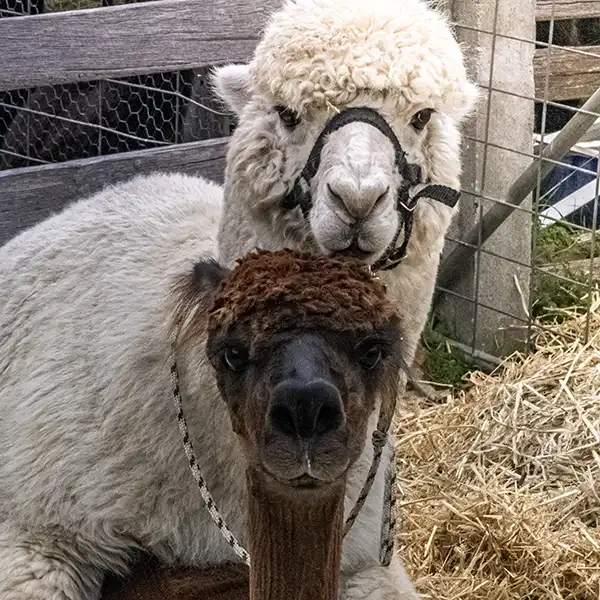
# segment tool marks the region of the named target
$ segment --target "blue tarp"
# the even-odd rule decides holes
[[[552,206],[592,181],[596,180],[596,175],[579,171],[573,169],[568,165],[583,168],[596,174],[598,167],[598,159],[588,156],[570,152],[561,162],[565,165],[557,165],[547,177],[542,181],[540,193],[540,211],[547,207]],[[588,228],[593,228],[594,194],[590,193],[590,201],[568,214],[563,215],[566,221]],[[600,228],[600,210],[596,222],[596,227]]]

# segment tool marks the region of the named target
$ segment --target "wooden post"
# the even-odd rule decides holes
[[[470,74],[482,88],[483,97],[477,112],[466,127],[463,160],[463,193],[459,214],[449,234],[450,238],[458,239],[475,225],[496,200],[503,200],[510,185],[530,163],[533,144],[534,84],[533,65],[535,30],[535,0],[446,0],[442,3],[451,13],[459,40],[464,44]],[[526,212],[516,211],[482,247],[492,253],[478,252],[464,267],[464,278],[453,285],[452,291],[474,300],[470,301],[448,294],[443,295],[439,305],[440,312],[455,339],[478,350],[497,355],[508,353],[522,346],[526,339],[526,330],[522,329],[527,319],[525,308],[528,304],[530,267],[531,254],[532,216]],[[449,240],[445,247],[444,258],[456,245]],[[532,206],[528,198],[521,206],[527,210]],[[531,39],[531,43],[519,41],[513,38]]]

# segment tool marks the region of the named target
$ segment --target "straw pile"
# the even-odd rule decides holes
[[[586,326],[586,316],[577,316],[556,327],[553,333],[543,332],[537,335],[535,353],[512,356],[497,374],[471,373],[469,390],[435,407],[414,399],[400,413],[398,440],[400,525],[397,539],[407,565],[421,593],[436,600],[559,600],[598,600],[600,596],[600,297],[592,304],[587,345],[578,340]]]

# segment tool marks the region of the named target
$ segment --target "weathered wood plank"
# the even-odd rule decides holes
[[[581,98],[587,99],[600,85],[600,46],[582,46],[577,48],[563,47],[555,47],[536,50],[534,60],[535,94],[537,98],[543,98],[545,93],[546,77],[546,71],[549,64],[548,94],[547,99],[553,101],[567,100]]]
[[[280,5],[281,0],[160,0],[153,2],[13,18],[0,20],[0,91],[52,84],[85,81],[108,77],[119,77],[199,67],[231,61],[244,61],[250,58],[261,30],[269,14]]]
[[[226,146],[230,138],[224,138],[178,145],[164,148],[138,151],[35,167],[0,171],[0,246],[18,233],[57,212],[73,201],[97,192],[109,183],[114,184],[127,180],[136,175],[158,171],[182,172],[201,175],[222,184],[225,162]]]
[[[600,17],[600,0],[537,0],[536,7],[536,20],[540,21],[553,19],[560,20],[575,19],[593,17]]]

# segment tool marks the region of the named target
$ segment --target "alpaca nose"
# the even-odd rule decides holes
[[[386,182],[378,178],[377,180],[364,182],[359,186],[357,183],[350,181],[334,181],[327,184],[327,189],[332,202],[340,208],[346,211],[354,220],[361,221],[367,218],[373,211],[388,195],[390,187]]]
[[[316,380],[308,383],[289,378],[277,385],[273,390],[272,399],[269,415],[271,426],[277,431],[288,436],[310,439],[321,436],[340,427],[344,420],[344,412],[340,394],[336,387],[322,380]]]

